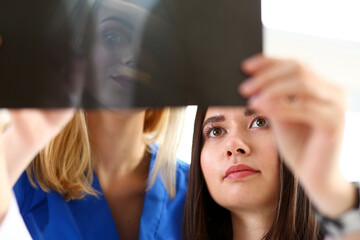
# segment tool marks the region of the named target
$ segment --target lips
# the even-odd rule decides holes
[[[137,81],[142,83],[146,85],[150,85],[151,83],[151,78],[152,78],[150,74],[131,68],[127,66],[120,65],[118,66],[114,66],[109,69],[107,73],[107,76],[111,78],[111,79],[120,84],[120,85],[125,88],[129,88],[133,86]]]
[[[225,174],[225,178],[232,179],[239,179],[247,177],[261,172],[247,165],[243,164],[239,164],[237,165],[233,165],[228,168]]]
[[[112,79],[118,83],[123,87],[126,88],[130,88],[134,85],[136,80],[130,77],[122,75],[117,75],[119,76],[112,76],[111,79]]]

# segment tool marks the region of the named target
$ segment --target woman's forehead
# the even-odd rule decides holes
[[[122,18],[123,19],[132,20],[136,19],[140,17],[145,17],[148,12],[144,9],[130,2],[124,1],[111,0],[107,0],[105,1],[101,1],[101,2],[99,6],[98,20],[101,21],[106,17],[111,16],[117,16]]]
[[[206,113],[205,118],[205,119],[209,117],[216,116],[223,116],[240,115],[246,117],[255,114],[255,111],[252,110],[247,107],[209,107]]]

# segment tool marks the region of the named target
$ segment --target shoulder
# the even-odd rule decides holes
[[[182,195],[185,196],[187,192],[188,182],[190,165],[187,163],[183,161],[178,159],[177,161],[176,168],[176,196]]]
[[[26,173],[26,171],[25,170],[15,184],[13,188],[14,193],[20,209],[23,209],[25,201],[25,199],[27,199],[32,198],[33,192],[32,187],[33,189],[33,187],[30,182]]]
[[[190,167],[191,166],[187,163],[179,159],[177,159],[176,168],[177,172],[182,173],[188,175]]]
[[[46,194],[38,185],[34,186],[31,184],[26,172],[25,170],[14,186],[13,189],[20,211],[22,215],[26,215],[27,211],[44,200],[45,197],[46,199]]]

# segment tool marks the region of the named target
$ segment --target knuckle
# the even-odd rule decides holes
[[[291,68],[294,72],[301,72],[304,67],[304,63],[297,59],[289,59],[288,62]]]

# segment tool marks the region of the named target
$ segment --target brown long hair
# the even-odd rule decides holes
[[[194,129],[192,152],[192,157],[188,187],[188,191],[186,199],[183,227],[183,237],[187,240],[214,239],[227,239],[232,240],[233,236],[233,232],[230,212],[226,209],[218,205],[212,198],[207,188],[200,164],[200,155],[203,144],[202,133],[202,125],[207,109],[199,107],[196,115]],[[288,239],[309,240],[323,239],[324,233],[314,214],[311,204],[297,180],[279,158],[279,180],[279,193],[275,216],[272,225],[262,240]]]

